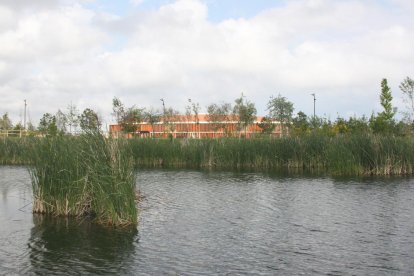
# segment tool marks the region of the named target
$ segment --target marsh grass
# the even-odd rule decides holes
[[[333,175],[409,175],[414,173],[414,139],[410,137],[381,136],[369,134],[358,134],[330,137],[323,135],[313,134],[299,137],[287,137],[276,139],[236,139],[232,138],[218,139],[186,139],[166,140],[160,139],[132,139],[128,141],[137,167],[193,168],[197,169],[204,168],[238,170],[251,170],[276,171],[281,170],[295,172],[306,172],[325,173]]]
[[[10,137],[6,138],[0,138],[0,165],[25,165],[29,163],[27,152],[28,149],[33,142],[34,138],[32,137],[17,138],[15,137]]]
[[[38,139],[36,143],[32,143],[29,154],[31,162],[29,170],[32,180],[34,198],[33,213],[42,213],[60,216],[90,217],[99,223],[111,225],[135,225],[137,221],[137,211],[135,199],[135,174],[133,169],[134,165],[124,140],[105,139],[99,132],[91,132],[78,137],[66,137],[62,136]]]
[[[60,177],[52,180],[61,183],[80,181],[86,175],[93,182],[110,183],[114,177],[122,178],[123,172],[133,166],[149,168],[182,168],[232,170],[279,171],[340,175],[414,175],[414,137],[383,136],[363,133],[329,137],[325,135],[312,134],[298,137],[241,139],[233,138],[211,139],[151,139],[107,140],[103,137],[98,138],[88,135],[77,137],[36,138],[12,138],[0,140],[0,163],[9,165],[34,164],[40,167],[42,163]],[[116,151],[122,155],[108,160],[107,156],[113,156]],[[55,150],[60,152],[60,157],[53,155]],[[68,169],[59,171],[57,166]],[[44,181],[51,181],[47,175]]]

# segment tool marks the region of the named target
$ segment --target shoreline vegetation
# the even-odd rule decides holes
[[[9,143],[13,143],[13,149],[19,149],[20,156],[13,155],[11,165],[18,160],[27,162],[32,181],[33,195],[33,213],[45,214],[54,216],[83,218],[87,217],[99,224],[115,226],[137,225],[137,210],[135,186],[136,181],[131,154],[128,153],[129,147],[124,145],[124,140],[107,139],[98,131],[90,131],[78,137],[61,136],[32,139],[23,139],[19,141],[8,140]]]
[[[85,134],[78,137],[68,136],[61,136],[46,138],[29,137],[25,138],[10,138],[0,140],[0,165],[28,165],[37,169],[36,174],[39,179],[44,176],[44,182],[56,181],[63,184],[60,177],[68,177],[67,181],[74,183],[86,175],[98,185],[104,180],[110,182],[116,175],[123,179],[122,173],[135,168],[174,168],[197,169],[238,170],[301,172],[311,172],[324,173],[334,176],[369,176],[414,175],[414,137],[406,136],[381,135],[361,133],[342,135],[331,137],[321,134],[312,134],[295,137],[238,139],[237,138],[201,139],[161,139],[141,138],[131,139],[95,138]],[[72,173],[63,173],[59,170],[72,170]],[[118,150],[118,156],[113,152]],[[51,174],[50,178],[44,174]],[[74,171],[79,175],[73,175]]]

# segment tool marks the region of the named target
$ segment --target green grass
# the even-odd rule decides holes
[[[58,137],[37,139],[36,143],[32,143],[29,150],[30,162],[30,171],[32,182],[34,198],[33,209],[34,213],[43,213],[58,216],[71,216],[82,217],[89,216],[100,224],[119,225],[137,224],[137,211],[135,199],[135,176],[132,159],[124,140],[105,139],[99,132],[85,134],[79,137]]]

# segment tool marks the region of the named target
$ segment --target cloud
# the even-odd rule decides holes
[[[44,112],[56,112],[58,108],[64,109],[71,101],[81,109],[90,107],[101,111],[106,119],[110,121],[111,99],[116,95],[128,105],[160,106],[160,98],[164,98],[167,104],[183,111],[189,97],[204,107],[209,103],[224,101],[231,102],[242,93],[257,104],[260,113],[264,114],[269,96],[280,93],[295,103],[296,111],[302,110],[310,114],[313,110],[313,103],[309,93],[317,93],[317,113],[330,115],[369,114],[377,108],[380,80],[387,76],[398,97],[398,83],[413,70],[414,58],[413,20],[409,11],[409,1],[392,1],[392,9],[375,1],[342,1],[308,0],[286,1],[284,5],[262,11],[250,19],[236,18],[212,22],[208,20],[208,4],[197,0],[179,0],[164,5],[155,10],[138,9],[124,16],[99,12],[74,1],[46,1],[42,9],[33,10],[32,6],[24,6],[29,12],[17,9],[24,1],[9,1],[0,4],[0,95],[4,96],[6,109],[2,109],[18,117],[21,101],[27,97],[35,122]]]

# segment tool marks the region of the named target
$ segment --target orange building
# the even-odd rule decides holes
[[[263,117],[256,117],[256,120],[245,128],[239,126],[237,118],[231,117],[216,121],[208,120],[208,115],[204,114],[199,114],[198,116],[192,115],[177,115],[163,119],[159,122],[152,124],[145,122],[134,123],[135,127],[135,132],[125,134],[128,138],[135,137],[146,137],[165,138],[169,137],[178,138],[209,138],[232,137],[238,137],[243,136],[248,138],[253,135],[263,133]],[[117,124],[111,124],[109,129],[112,136],[119,137],[119,135],[123,135],[121,125]],[[279,137],[281,136],[281,131],[280,124],[274,121],[268,123],[274,127],[271,133],[272,136]]]

